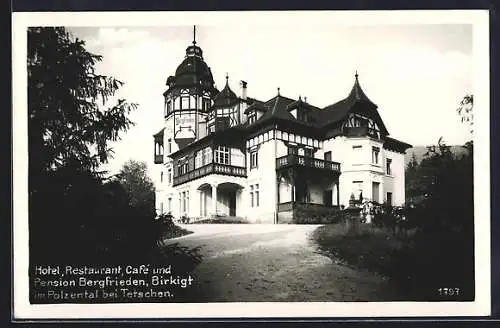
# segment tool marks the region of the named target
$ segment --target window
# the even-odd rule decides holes
[[[212,151],[210,147],[206,147],[202,152],[202,165],[204,165],[208,164],[212,162]]]
[[[203,98],[203,100],[202,107],[203,111],[208,111],[210,107],[210,99],[208,98]]]
[[[332,155],[331,151],[328,151],[324,153],[324,160],[327,161],[332,161]]]
[[[298,113],[297,119],[303,121],[307,122],[307,115],[305,111],[306,110],[299,110]]]
[[[249,114],[248,119],[248,123],[251,124],[255,122],[256,120],[256,114],[257,113],[253,112]]]
[[[218,146],[215,152],[215,162],[217,163],[230,165],[230,150],[228,147],[222,146]]]
[[[288,155],[297,155],[298,153],[298,148],[295,146],[288,146]]]
[[[170,100],[168,100],[166,104],[166,113],[169,114],[172,112],[172,101]]]
[[[259,205],[259,184],[254,184],[256,185],[250,185],[250,193],[251,203],[251,207],[258,207]]]
[[[392,161],[392,159],[388,159],[390,158],[386,159],[386,173],[387,175],[391,175],[392,173],[391,167]]]
[[[168,153],[170,154],[172,151],[172,140],[170,137],[168,140]]]
[[[168,183],[171,184],[172,182],[172,170],[170,167],[168,170]]]
[[[172,210],[172,198],[168,198],[168,212],[171,212]]]
[[[372,182],[372,200],[377,203],[380,203],[379,197],[380,191],[380,183],[376,182]]]
[[[257,150],[250,152],[250,167],[251,169],[259,167],[258,166],[258,152]]]
[[[161,171],[160,178],[160,182],[163,182],[163,175],[164,175],[163,171]]]
[[[182,192],[182,212],[187,212],[189,207],[189,191],[186,191]]]
[[[210,134],[215,132],[215,123],[213,120],[207,127],[207,133]]]
[[[203,166],[203,151],[204,150],[195,152],[195,168],[199,168],[199,167]]]
[[[256,184],[255,187],[255,192],[254,190],[255,196],[255,201],[257,208],[259,205],[259,184]]]
[[[372,163],[375,164],[379,164],[379,158],[380,148],[376,147],[372,147]]]
[[[363,198],[363,181],[353,181],[353,187],[352,192],[356,200],[362,200]]]
[[[189,97],[182,97],[181,100],[181,108],[184,109],[189,109]]]
[[[314,156],[313,151],[313,149],[307,148],[305,148],[304,151],[304,155],[305,157],[309,157],[310,158]]]
[[[163,202],[161,202],[160,205],[160,214],[163,214],[164,213],[163,208]]]

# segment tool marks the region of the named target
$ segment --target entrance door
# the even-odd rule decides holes
[[[229,202],[229,216],[236,216],[236,192],[232,192],[230,193]]]
[[[372,187],[372,200],[375,202],[380,203],[379,195],[380,183],[376,182],[373,182]]]
[[[333,194],[332,190],[324,190],[323,195],[323,204],[331,206],[332,204],[332,200]]]

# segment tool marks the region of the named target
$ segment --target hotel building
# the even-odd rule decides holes
[[[345,98],[323,108],[317,107],[303,99],[292,99],[280,94],[279,88],[273,98],[266,100],[248,97],[246,82],[241,81],[239,95],[232,91],[227,82],[222,90],[216,89],[211,69],[204,60],[202,50],[194,41],[187,47],[185,57],[172,76],[168,77],[164,94],[164,126],[154,137],[154,162],[160,166],[156,195],[157,214],[170,212],[174,217],[204,218],[214,216],[238,216],[257,223],[292,223],[298,209],[316,211],[348,205],[351,196],[401,206],[405,201],[404,153],[411,145],[391,138],[376,106],[362,90],[357,72],[354,76],[352,90]]]

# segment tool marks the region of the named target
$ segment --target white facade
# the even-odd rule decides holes
[[[174,217],[204,218],[214,216],[236,216],[258,223],[276,223],[280,212],[285,212],[299,203],[312,207],[348,206],[350,197],[401,206],[405,203],[404,151],[411,146],[390,137],[375,106],[361,90],[357,74],[353,89],[346,99],[321,109],[307,103],[278,95],[265,102],[247,97],[246,82],[242,82],[243,87],[240,97],[234,94],[227,85],[221,92],[215,89],[210,69],[203,60],[201,49],[194,44],[186,49],[186,57],[173,76],[169,77],[165,94],[164,128],[155,135],[156,191],[156,206],[158,214],[170,212]]]

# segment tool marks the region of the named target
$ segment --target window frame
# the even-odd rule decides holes
[[[231,165],[231,148],[226,146],[220,146],[219,144],[215,150],[215,162],[219,164],[227,165]]]
[[[380,165],[379,160],[380,152],[380,148],[375,146],[372,146],[372,164],[376,165]]]
[[[250,152],[250,169],[253,169],[258,168],[258,150],[256,149],[251,151]]]
[[[390,158],[386,158],[386,174],[390,176],[392,175],[392,159]]]

